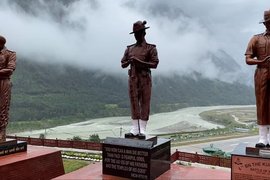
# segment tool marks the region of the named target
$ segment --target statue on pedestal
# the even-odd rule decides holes
[[[16,53],[7,49],[5,46],[6,40],[3,36],[0,36],[0,113],[1,111],[0,118],[0,142],[2,142],[6,141],[6,128],[8,123],[9,117],[9,111],[11,95],[11,85],[12,87],[10,80],[11,76],[14,71],[16,67]]]
[[[262,148],[269,146],[270,139],[269,135],[270,125],[270,61],[269,63],[270,57],[270,10],[264,11],[264,20],[260,22],[264,24],[266,31],[260,34],[254,35],[249,42],[245,55],[246,57],[246,63],[249,65],[257,65],[257,69],[256,69],[254,77],[255,87],[256,102],[257,114],[257,123],[259,127],[259,140],[255,147]]]
[[[149,119],[150,108],[151,90],[152,85],[151,74],[151,68],[156,69],[159,62],[157,50],[155,45],[147,43],[145,39],[146,34],[145,30],[150,27],[145,27],[146,21],[138,21],[133,24],[133,31],[129,34],[134,34],[135,39],[137,43],[127,46],[123,57],[121,63],[122,68],[127,68],[129,65],[130,69],[128,70],[129,80],[129,94],[131,110],[132,123],[132,127],[129,133],[125,134],[125,137],[128,138],[138,137],[140,139],[145,139],[146,126]]]

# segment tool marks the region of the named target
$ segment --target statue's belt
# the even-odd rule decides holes
[[[257,65],[257,68],[270,68],[270,64],[259,64],[261,65]]]

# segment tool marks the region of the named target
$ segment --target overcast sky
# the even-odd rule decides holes
[[[120,66],[120,61],[127,45],[134,43],[134,37],[128,33],[132,31],[132,24],[138,20],[147,20],[149,28],[146,37],[147,41],[157,45],[160,63],[156,73],[167,73],[175,72],[182,74],[194,71],[200,72],[209,77],[217,78],[218,74],[215,70],[215,66],[208,60],[202,58],[209,52],[215,52],[221,48],[233,57],[242,68],[241,70],[252,74],[254,70],[245,64],[244,55],[247,43],[252,36],[264,31],[263,25],[258,22],[262,20],[264,10],[270,8],[270,0],[264,0],[165,0],[104,0],[100,1],[90,0],[80,0],[73,3],[67,4],[67,0],[60,2],[56,0],[0,0],[0,33],[7,38],[7,47],[16,51],[19,57],[25,57],[35,61],[56,62],[63,64],[70,64],[81,68],[98,69],[102,68],[111,72],[125,72]]]

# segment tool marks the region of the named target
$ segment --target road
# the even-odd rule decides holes
[[[246,137],[231,139],[214,141],[205,143],[196,144],[192,145],[188,145],[182,146],[172,147],[171,150],[172,153],[176,151],[176,149],[179,151],[194,153],[197,152],[200,154],[204,154],[202,148],[210,146],[210,144],[213,144],[213,146],[219,148],[224,151],[227,152],[232,152],[235,148],[235,147],[241,143],[243,143],[249,146],[254,146],[257,142],[259,137],[257,136],[248,136],[250,137]]]

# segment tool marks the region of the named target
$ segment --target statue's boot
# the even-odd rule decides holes
[[[266,126],[268,127],[267,136],[267,143],[266,147],[269,148],[270,148],[270,144],[269,146],[270,140],[270,125]]]
[[[132,127],[130,131],[130,132],[125,134],[125,138],[136,138],[139,133],[139,129],[138,122],[140,120],[134,119],[136,120],[132,120]]]
[[[6,129],[5,128],[1,128],[0,131],[0,143],[3,142],[7,141],[6,140]]]
[[[268,143],[267,143],[268,127],[269,126],[263,125],[259,125],[259,141],[255,146],[255,147],[260,148],[265,148]]]
[[[140,133],[136,136],[138,136],[138,139],[145,139],[146,137],[146,126],[148,121],[143,120],[139,120],[139,127]]]

